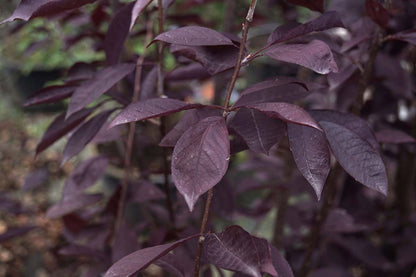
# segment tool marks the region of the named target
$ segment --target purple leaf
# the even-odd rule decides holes
[[[141,101],[157,97],[157,91],[155,88],[155,84],[156,86],[158,75],[157,77],[158,71],[158,66],[154,66],[148,73],[144,78],[141,85],[140,96],[140,101]]]
[[[38,228],[35,226],[23,226],[25,227],[21,227],[11,228],[9,229],[5,232],[0,234],[0,242],[3,242],[11,239],[15,237],[23,236],[24,235],[32,230]]]
[[[95,116],[85,123],[78,129],[76,130],[68,140],[63,153],[62,164],[63,164],[75,155],[79,153],[94,137],[105,123],[110,115],[114,110],[107,110]]]
[[[181,81],[197,79],[205,79],[210,77],[211,76],[203,66],[197,63],[191,63],[191,64],[177,68],[173,70],[167,74],[166,79],[170,81]]]
[[[324,134],[316,129],[299,125],[292,124],[288,124],[288,135],[290,147],[292,153],[296,164],[300,172],[311,185],[316,193],[318,200],[320,199],[323,187],[330,170],[330,154],[327,142]]]
[[[261,82],[253,85],[249,87],[242,92],[240,97],[234,104],[232,108],[253,104],[268,102],[292,102],[297,101],[301,99],[307,95],[308,91],[307,87],[304,83],[292,78],[281,77]]]
[[[26,191],[33,189],[37,187],[41,184],[47,181],[47,180],[49,176],[48,170],[45,168],[40,168],[42,169],[38,169],[32,172],[26,176],[25,181],[23,186],[23,190]]]
[[[368,141],[365,140],[354,132],[345,127],[331,122],[323,121],[318,121],[324,130],[333,153],[340,164],[351,176],[359,182],[368,187],[378,191],[385,195],[387,195],[388,182],[385,167],[378,151],[371,146]]]
[[[98,201],[102,199],[102,195],[98,194],[68,194],[63,196],[63,197],[60,201],[49,208],[46,213],[46,217],[51,218],[51,219],[61,217],[67,214],[69,214],[87,206],[97,203]]]
[[[42,17],[54,15],[77,8],[89,3],[95,2],[97,0],[76,0],[78,1],[70,0],[22,0],[12,15],[12,16],[0,22],[0,24],[18,19],[27,21],[35,17]]]
[[[388,24],[389,18],[390,17],[389,12],[385,9],[383,5],[375,0],[366,0],[365,3],[365,7],[366,15],[379,25],[384,28],[386,28]]]
[[[119,260],[125,256],[135,251],[139,248],[138,239],[135,230],[124,220],[122,220],[114,234],[114,239],[112,249],[112,261],[115,262]]]
[[[104,277],[126,277],[131,276],[141,270],[145,268],[153,262],[159,258],[165,255],[183,243],[200,235],[194,235],[189,237],[170,243],[147,248],[139,250],[123,258],[111,266],[105,274]]]
[[[327,44],[319,40],[314,40],[306,44],[288,44],[273,46],[267,49],[265,52],[266,55],[276,60],[297,64],[303,66],[321,74],[327,74],[331,72],[338,72],[338,68],[331,51]]]
[[[296,27],[290,28],[284,25],[279,27],[275,29],[268,39],[269,45],[289,40],[308,34],[308,33],[321,31],[336,27],[344,27],[342,22],[338,13],[334,11],[330,11],[323,14],[317,18],[304,24],[298,25]]]
[[[405,41],[413,45],[416,45],[416,28],[412,29],[411,29],[403,31],[400,32],[386,37],[389,39]]]
[[[186,130],[203,119],[212,116],[221,116],[222,111],[218,109],[214,109],[207,107],[201,108],[186,111],[182,117],[172,130],[165,136],[159,144],[159,146],[166,147],[174,147],[179,139]]]
[[[188,46],[208,46],[231,45],[235,44],[227,37],[216,31],[212,29],[207,28],[198,26],[187,26],[165,32],[157,36],[153,41],[162,41],[168,43],[181,45]]]
[[[36,154],[38,154],[54,143],[56,141],[69,132],[81,123],[87,117],[92,113],[92,109],[85,109],[76,113],[69,117],[70,118],[65,119],[65,113],[60,114],[49,126],[38,145],[36,149]]]
[[[166,255],[155,261],[155,264],[161,267],[165,270],[173,274],[178,277],[189,277],[193,276],[193,272],[189,269],[193,268],[194,264],[193,260],[191,260],[187,251],[183,247],[179,247]]]
[[[278,103],[262,103],[254,105],[249,105],[246,107],[257,110],[265,114],[270,117],[274,118],[278,118],[289,123],[291,123],[308,126],[312,127],[319,130],[322,130],[312,117],[305,110],[298,106],[293,104],[276,102]]]
[[[58,252],[60,255],[67,256],[85,256],[93,258],[99,261],[105,261],[106,259],[106,255],[104,251],[102,251],[88,247],[82,245],[72,244],[74,245],[70,245],[60,248]]]
[[[134,3],[132,2],[119,9],[111,20],[106,35],[104,44],[104,48],[106,55],[108,65],[113,65],[118,63],[125,41],[129,33],[131,22],[131,15]]]
[[[280,141],[285,136],[286,130],[286,126],[281,120],[269,117],[258,111],[246,108],[240,108],[231,121],[229,126],[235,130],[244,140],[252,151],[268,154],[271,147]]]
[[[375,149],[379,149],[379,144],[375,136],[368,125],[366,121],[361,118],[354,115],[330,110],[312,110],[308,112],[317,122],[324,121],[332,122],[343,126],[356,134],[366,141]]]
[[[309,273],[308,277],[344,277],[348,276],[344,270],[338,268],[326,267],[325,268],[321,268],[314,270],[310,275]]]
[[[163,116],[181,111],[195,108],[203,106],[199,104],[191,104],[183,102],[178,100],[166,98],[155,98],[133,103],[129,105],[118,114],[110,124],[110,128],[114,126],[131,122],[143,120],[155,117]]]
[[[27,107],[40,104],[53,103],[69,97],[70,97],[76,88],[76,86],[68,85],[63,85],[59,86],[52,86],[48,87],[36,92],[25,100],[24,105],[24,107]]]
[[[139,16],[143,11],[153,0],[136,0],[136,1],[132,10],[131,15],[130,22],[129,31],[131,31],[136,21]]]
[[[311,10],[316,11],[323,13],[324,11],[324,0],[288,0],[288,2],[292,4],[297,5],[303,6]]]
[[[67,112],[67,117],[78,111],[95,100],[100,96],[106,92],[124,77],[135,69],[135,64],[118,64],[104,69],[96,73],[92,79],[84,83],[76,89],[70,100]]]
[[[405,133],[399,130],[393,129],[384,129],[377,132],[376,133],[376,137],[379,142],[384,143],[391,143],[395,144],[408,143],[416,143],[416,139]]]
[[[289,264],[286,260],[276,248],[272,245],[270,245],[271,249],[271,253],[272,263],[275,269],[278,274],[278,277],[294,277],[294,275],[292,270]]]
[[[177,44],[170,46],[170,51],[174,54],[183,56],[187,58],[198,62],[206,69],[209,74],[214,75],[234,67],[235,66],[239,51],[238,48],[233,45],[211,46],[193,46],[175,45]]]
[[[206,261],[222,268],[243,273],[253,277],[262,277],[262,272],[270,274],[273,276],[279,276],[273,265],[271,255],[271,247],[267,241],[250,235],[250,234],[238,226],[231,226],[221,233],[214,233],[208,234],[205,238],[203,248],[203,256]]]
[[[230,147],[227,128],[223,117],[213,116],[204,119],[198,123],[190,127],[181,137],[178,141],[174,149],[172,159],[172,179],[179,192],[184,196],[190,210],[193,210],[194,205],[200,196],[218,183],[226,173],[228,167],[230,151]]]
[[[100,178],[105,174],[108,163],[108,158],[105,156],[97,156],[81,162],[78,166],[74,171],[68,178],[66,184],[64,188],[64,194],[68,194],[81,193],[86,189],[91,186]]]

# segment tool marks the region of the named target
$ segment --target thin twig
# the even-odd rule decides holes
[[[240,46],[239,53],[233,75],[229,85],[224,103],[224,110],[223,116],[226,117],[230,98],[240,71],[242,61],[245,49],[245,46],[247,39],[249,24],[252,21],[257,0],[252,0],[250,6],[248,13],[243,24],[242,33],[242,38]],[[200,231],[200,236],[198,241],[197,250],[197,254],[195,259],[194,270],[194,277],[199,277],[200,262],[205,232],[212,200],[213,196],[213,189],[211,188],[208,192],[207,198],[204,211],[203,218]]]

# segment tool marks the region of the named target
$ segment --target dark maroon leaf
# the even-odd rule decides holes
[[[102,195],[98,194],[68,194],[63,196],[63,198],[57,203],[52,206],[47,210],[46,215],[49,218],[57,218],[71,213],[85,207],[96,203],[102,199]]]
[[[132,10],[131,14],[129,30],[131,31],[136,21],[139,16],[143,11],[153,0],[136,0],[136,1]]]
[[[377,140],[381,143],[391,143],[395,144],[408,143],[416,143],[416,139],[407,134],[406,133],[399,130],[393,129],[384,129],[377,132],[376,131],[376,136]]]
[[[12,15],[12,16],[0,22],[0,24],[18,19],[27,21],[32,18],[36,17],[40,17],[49,16],[57,14],[77,8],[89,3],[95,2],[95,0],[76,0],[78,1],[70,0],[22,0]]]
[[[114,110],[107,110],[95,116],[85,123],[78,129],[76,130],[68,140],[63,153],[62,164],[63,164],[75,155],[79,153],[94,137],[105,123],[110,115]]]
[[[227,128],[223,117],[213,116],[204,119],[198,123],[190,127],[181,137],[178,141],[174,149],[172,159],[172,178],[176,187],[184,197],[191,212],[195,204],[199,197],[218,183],[226,173],[228,167],[230,151],[230,147]]]
[[[253,85],[249,87],[242,92],[240,97],[234,104],[232,108],[253,104],[268,102],[292,102],[297,101],[301,99],[307,95],[308,91],[307,85],[293,78],[278,77],[274,79],[261,82]]]
[[[205,79],[210,77],[211,76],[203,66],[197,63],[191,63],[191,64],[181,67],[177,68],[173,70],[167,74],[166,79],[172,81],[181,81],[197,79]]]
[[[159,258],[165,255],[179,246],[185,242],[200,235],[195,235],[170,243],[147,248],[139,250],[123,258],[111,266],[105,274],[104,277],[124,277],[131,276],[141,270],[145,268],[153,262]]]
[[[342,22],[338,13],[334,11],[330,11],[323,14],[317,18],[304,24],[298,25],[296,27],[290,28],[284,25],[279,27],[273,31],[273,33],[269,36],[268,41],[269,45],[281,42],[290,40],[307,34],[312,32],[323,31],[331,28],[338,27],[344,27]]]
[[[365,140],[354,132],[341,125],[326,121],[318,121],[324,130],[333,153],[340,164],[351,176],[359,182],[368,187],[378,191],[385,195],[387,195],[388,183],[385,166],[377,150],[372,147],[369,142]]]
[[[258,111],[246,108],[240,108],[231,121],[229,126],[235,130],[244,140],[252,151],[268,154],[271,147],[280,141],[286,135],[286,126],[281,120],[269,117]]]
[[[188,129],[193,125],[197,123],[203,119],[212,116],[221,116],[222,111],[218,109],[214,109],[207,107],[201,108],[186,111],[182,117],[172,130],[163,138],[159,145],[165,147],[174,147],[179,139],[187,129]]]
[[[158,68],[159,67],[155,66],[150,71],[144,78],[141,85],[140,95],[140,99],[141,101],[157,97],[157,92],[156,88],[155,88],[158,76],[157,77],[158,72]]]
[[[138,239],[135,230],[123,219],[120,224],[119,224],[115,233],[112,248],[112,262],[116,262],[125,256],[139,249]]]
[[[105,40],[104,44],[104,48],[106,55],[108,65],[113,65],[118,63],[125,41],[129,33],[131,22],[131,16],[134,3],[132,2],[119,9],[112,19],[110,23],[107,31]],[[141,2],[140,0],[137,2]]]
[[[110,122],[107,121],[101,128],[91,141],[91,143],[95,143],[96,144],[109,142],[119,140],[121,137],[121,131],[122,127],[121,126],[117,126],[112,128],[109,128]]]
[[[178,100],[166,98],[155,98],[133,103],[129,105],[114,118],[110,125],[110,128],[114,126],[131,122],[143,120],[155,117],[163,116],[181,111],[195,108],[203,106],[199,104],[191,104],[183,102]]]
[[[251,235],[240,227],[236,225],[229,227],[222,233],[212,233],[205,236],[203,251],[203,256],[206,261],[215,265],[221,268],[236,271],[255,277],[262,277],[262,272],[270,274],[273,276],[279,276],[273,265],[271,255],[271,247],[267,241],[267,240],[258,238]]]
[[[41,184],[45,182],[46,182],[49,177],[49,174],[47,169],[45,168],[41,168],[32,172],[26,176],[25,181],[23,186],[23,190],[25,190],[25,191],[33,189],[37,187]]]
[[[94,76],[95,70],[94,66],[91,64],[80,62],[78,62],[68,69],[67,77],[65,78],[66,82],[71,82],[82,81],[90,79]]]
[[[292,270],[289,264],[279,251],[272,245],[270,245],[271,249],[271,255],[272,263],[275,269],[278,274],[278,277],[294,277],[293,271]]]
[[[416,45],[416,27],[415,29],[411,29],[407,30],[391,35],[387,37],[389,39],[405,41],[413,45]]]
[[[193,276],[193,272],[190,270],[194,265],[194,261],[190,259],[188,252],[183,247],[179,247],[154,262],[155,264],[161,267],[165,270],[173,274],[178,277],[189,277]]]
[[[379,25],[384,28],[386,28],[388,24],[389,18],[389,12],[385,9],[383,5],[376,0],[366,0],[365,3],[365,7],[366,15]]]
[[[85,109],[76,113],[69,117],[70,118],[65,119],[65,113],[60,114],[49,126],[38,145],[36,149],[36,154],[40,153],[55,142],[73,129],[86,119],[91,113],[93,109]]]
[[[321,74],[327,74],[331,72],[338,72],[338,68],[331,51],[327,44],[319,40],[314,40],[306,44],[288,44],[273,46],[269,48],[265,52],[265,54],[270,57],[277,60],[286,62],[293,63],[303,66]]]
[[[11,228],[9,229],[5,232],[1,234],[0,235],[0,243],[11,239],[15,237],[23,236],[24,235],[32,230],[37,228],[37,226],[23,226],[25,227],[21,227]]]
[[[108,163],[108,158],[105,156],[97,156],[88,159],[79,164],[72,174],[68,177],[67,182],[64,188],[64,194],[68,194],[81,193],[86,189],[91,186],[100,178],[105,174]]]
[[[291,123],[308,126],[315,128],[315,129],[322,130],[312,117],[305,110],[298,106],[293,104],[277,102],[278,103],[262,103],[254,105],[249,105],[246,107],[257,110],[265,114],[270,117],[274,118],[278,118],[289,123]]]
[[[207,28],[198,26],[187,26],[165,32],[157,36],[153,41],[162,41],[168,43],[181,45],[188,46],[209,46],[230,45],[234,45],[232,41],[227,37],[216,31],[212,29]]]
[[[327,110],[312,110],[308,112],[317,122],[324,121],[332,122],[343,126],[356,134],[366,141],[375,149],[379,149],[379,144],[375,136],[365,120],[361,118],[351,114],[343,113],[335,111]]]
[[[67,85],[63,85],[59,86],[51,86],[36,92],[28,98],[26,100],[24,103],[24,107],[28,107],[34,105],[50,103],[53,103],[69,97],[70,97],[76,88],[75,86]]]
[[[96,73],[92,79],[84,83],[76,89],[70,100],[67,112],[67,117],[80,110],[106,92],[124,77],[135,69],[135,64],[118,64],[104,69]]]
[[[351,64],[341,70],[337,73],[329,73],[327,77],[328,82],[330,86],[330,89],[334,89],[340,86],[346,82],[355,72],[357,69],[355,65]]]
[[[304,126],[292,124],[288,124],[288,135],[290,148],[297,166],[299,170],[305,178],[312,186],[319,200],[327,177],[330,170],[330,154],[327,142],[324,134],[316,129]]]
[[[324,0],[288,0],[289,3],[306,7],[311,10],[316,11],[323,13],[324,11]]]
[[[234,67],[236,63],[239,51],[238,48],[233,45],[211,46],[193,46],[175,45],[177,44],[170,46],[170,51],[174,54],[183,56],[187,58],[198,62],[206,69],[209,74],[214,75]]]

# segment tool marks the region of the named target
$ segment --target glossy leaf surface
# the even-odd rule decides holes
[[[271,255],[271,248],[268,242],[264,239],[262,239],[252,236],[239,226],[231,226],[221,233],[212,233],[207,235],[204,240],[203,255],[204,259],[210,263],[222,268],[243,273],[249,276],[256,277],[261,277],[262,273],[267,273],[273,276],[279,276],[276,271],[273,265]]]
[[[179,139],[174,149],[172,159],[172,178],[177,189],[183,195],[190,210],[192,211],[195,204],[200,196],[218,183],[226,173],[228,167],[230,151],[230,147],[227,128],[226,127],[224,117],[215,116],[206,118],[189,128]]]
[[[331,28],[338,27],[344,27],[342,22],[338,13],[334,11],[330,11],[323,14],[317,18],[313,20],[303,24],[301,24],[291,28],[284,25],[279,27],[275,29],[268,39],[268,44],[274,44],[280,42],[286,41],[314,32],[323,31]]]
[[[288,44],[273,46],[266,50],[265,53],[268,56],[276,60],[297,64],[303,66],[321,74],[327,74],[331,72],[338,72],[338,68],[331,51],[328,45],[323,42],[319,40],[314,40],[306,44]]]
[[[295,79],[287,78],[279,78],[281,77],[271,80],[264,81],[253,85],[244,90],[241,94],[240,98],[233,104],[233,108],[247,105],[268,102],[293,102],[301,99],[308,94],[308,90],[307,86],[303,83]]]
[[[40,104],[53,103],[64,99],[70,97],[75,90],[76,86],[67,85],[64,85],[60,86],[51,86],[41,90],[28,97],[24,103],[24,107],[27,107]]]
[[[177,100],[173,99],[165,98],[155,98],[133,103],[129,105],[121,112],[114,118],[110,125],[110,128],[114,126],[131,122],[143,120],[155,117],[165,116],[166,115],[185,110],[191,109],[202,106],[198,104],[191,104]]]
[[[316,194],[319,201],[325,182],[330,170],[330,154],[327,142],[324,134],[321,132],[313,128],[300,125],[288,124],[288,135],[290,148],[297,166],[300,172],[311,185]]]
[[[265,114],[270,117],[274,118],[278,118],[289,123],[299,124],[312,127],[321,130],[319,126],[311,116],[305,110],[298,106],[293,104],[276,102],[278,103],[264,103],[253,105],[249,105],[246,107],[257,110]]]
[[[387,194],[388,183],[385,166],[377,150],[372,147],[368,142],[352,131],[343,126],[331,122],[323,121],[318,122],[324,130],[332,151],[334,155],[343,168],[357,181],[370,188],[378,191],[385,195]]]
[[[165,255],[183,243],[197,236],[198,235],[195,235],[170,243],[142,249],[132,253],[124,257],[111,266],[105,274],[104,277],[125,277],[132,276],[139,271],[145,268],[153,262],[159,258]]]
[[[143,11],[153,0],[136,0],[136,1],[132,10],[129,29],[130,31],[133,27],[136,21],[139,16]]]
[[[162,41],[168,43],[189,46],[208,46],[229,45],[233,45],[233,42],[229,38],[214,30],[209,28],[197,26],[187,26],[165,32],[157,36],[154,40],[157,41]]]
[[[240,108],[231,121],[229,126],[235,130],[244,140],[252,151],[268,154],[271,147],[280,141],[286,134],[286,126],[281,120],[269,117],[258,111],[246,108]]]

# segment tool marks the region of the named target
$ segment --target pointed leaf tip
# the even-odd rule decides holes
[[[230,149],[228,134],[224,118],[220,116],[212,116],[204,119],[189,128],[179,139],[174,149],[172,157],[172,177],[175,185],[181,194],[184,196],[190,210],[192,211],[197,200],[200,196],[213,187],[220,181],[227,171],[229,161]]]

